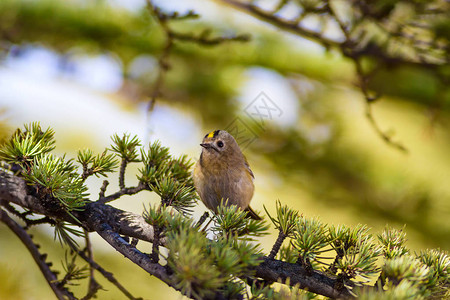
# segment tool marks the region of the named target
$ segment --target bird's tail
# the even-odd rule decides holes
[[[248,216],[253,219],[256,220],[261,220],[262,218],[255,213],[249,205],[245,210],[247,212],[247,216]]]

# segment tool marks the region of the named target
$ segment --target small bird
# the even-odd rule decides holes
[[[259,221],[261,218],[253,211],[249,205],[253,195],[254,189],[254,176],[246,159],[233,136],[224,130],[216,130],[206,134],[200,146],[203,147],[200,158],[196,164],[193,177],[196,190],[206,207],[217,213],[217,208],[220,204],[222,200],[229,205],[235,205],[247,212],[248,216]]]

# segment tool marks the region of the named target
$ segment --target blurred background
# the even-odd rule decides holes
[[[373,117],[384,134],[408,149],[404,152],[386,142],[374,128],[366,115],[367,103],[359,85],[354,62],[336,49],[329,49],[320,43],[280,29],[219,1],[184,0],[153,1],[163,12],[198,13],[200,18],[170,21],[170,29],[200,37],[224,37],[225,41],[216,45],[177,40],[168,48],[166,31],[144,0],[77,1],[23,0],[1,0],[0,5],[0,137],[5,138],[25,123],[39,121],[43,127],[52,127],[56,133],[56,153],[75,158],[77,150],[89,148],[98,153],[110,145],[110,136],[115,133],[137,134],[145,145],[158,138],[174,155],[187,154],[194,160],[199,156],[201,138],[214,129],[226,129],[236,136],[254,172],[256,191],[251,206],[262,213],[264,205],[269,212],[274,212],[277,199],[307,216],[317,216],[326,224],[367,224],[375,235],[387,225],[406,229],[410,251],[428,248],[450,249],[450,118],[449,65],[444,63],[437,73],[425,64],[402,64],[379,70],[370,82],[370,89],[383,96],[370,107]],[[0,225],[0,299],[54,299],[53,295],[25,248],[5,226]],[[163,297],[177,299],[182,296],[127,261],[100,239],[94,237],[95,258],[138,298],[153,299]],[[35,238],[58,266],[65,251],[53,237],[52,228],[33,228]],[[154,195],[141,193],[137,196],[120,198],[113,206],[142,214],[143,206],[158,201]],[[372,1],[378,10],[385,3],[407,23],[409,8],[404,1]],[[98,280],[108,292],[99,292],[100,299],[125,299],[115,288],[97,274]],[[436,37],[448,38],[450,30],[448,17],[432,28]],[[91,195],[96,198],[102,180],[88,179]],[[126,184],[135,186],[137,166],[130,165]],[[296,8],[319,1],[300,1],[282,13],[294,14]],[[303,23],[306,28],[317,29],[321,19],[310,18]],[[272,234],[261,241],[267,253],[275,239]],[[340,40],[337,31],[332,25],[326,33],[330,38]],[[193,216],[197,218],[207,209],[200,203]],[[438,9],[448,9],[448,1],[436,1]],[[108,190],[115,191],[118,187],[114,176]],[[85,291],[86,285],[73,287],[80,294]],[[270,7],[272,1],[259,1],[258,5]],[[342,11],[350,9],[342,2]]]

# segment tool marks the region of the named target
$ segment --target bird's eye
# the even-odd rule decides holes
[[[222,148],[224,145],[225,144],[221,141],[218,141],[217,144],[218,147]]]

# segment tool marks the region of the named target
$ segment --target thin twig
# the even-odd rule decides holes
[[[88,290],[86,296],[82,300],[86,300],[90,299],[95,296],[99,289],[102,289],[102,287],[95,279],[94,274],[94,270],[93,266],[90,264],[89,271],[89,281]],[[90,239],[89,234],[90,233],[85,230],[84,229],[85,245],[85,251],[87,252],[87,256],[92,262],[93,260],[93,256],[92,247]],[[81,251],[76,251],[79,252]]]
[[[203,46],[212,46],[219,45],[225,42],[235,41],[240,42],[244,42],[249,40],[249,36],[243,34],[241,35],[209,37],[210,30],[208,29],[197,35],[191,32],[183,33],[173,30],[169,25],[169,21],[176,21],[195,18],[200,16],[191,10],[187,14],[181,15],[176,12],[170,13],[163,12],[160,8],[153,4],[151,0],[146,0],[148,10],[156,19],[164,33],[165,37],[164,46],[158,60],[158,74],[154,84],[153,89],[147,109],[148,113],[152,111],[155,105],[157,98],[161,97],[162,92],[161,91],[163,86],[166,73],[170,70],[170,56],[174,47],[175,41],[196,43]]]
[[[296,263],[302,265],[305,269],[308,275],[311,276],[312,276],[313,272],[313,268],[310,261],[308,257],[306,257],[306,258],[301,255],[299,255],[297,259]]]
[[[132,195],[140,192],[146,189],[147,187],[143,184],[140,183],[137,187],[124,188],[117,192],[108,196],[100,198],[98,201],[100,203],[104,204],[115,200],[123,196],[124,195]]]
[[[90,176],[93,174],[93,170],[90,168],[88,168],[88,164],[86,163],[85,163],[82,165],[83,171],[81,175],[82,182],[83,181],[84,181]]]
[[[381,130],[374,117],[372,113],[371,105],[373,105],[369,102],[366,102],[366,116],[377,134],[389,145],[402,151],[406,153],[408,152],[408,149],[400,143],[393,140],[391,136]]]
[[[331,274],[336,275],[336,274],[338,270],[336,266],[339,262],[340,258],[341,260],[343,256],[343,254],[341,254],[341,251],[337,251],[337,254],[335,258],[331,264],[330,265],[328,269],[329,272],[331,272]]]
[[[128,161],[124,158],[122,158],[121,164],[119,172],[119,186],[120,190],[124,190],[125,188],[125,172]]]
[[[1,201],[0,203],[7,211],[23,220],[26,224],[24,228],[26,230],[30,228],[32,226],[47,223],[54,225],[55,221],[47,216],[36,220],[30,219],[27,218],[28,215],[32,215],[32,211],[26,211],[22,213],[17,210],[9,203],[5,201]]]
[[[279,251],[283,242],[287,237],[287,236],[284,232],[280,230],[277,238],[268,256],[269,259],[274,259],[277,254]]]
[[[27,230],[28,229],[32,226],[48,223],[47,224],[55,225],[57,223],[51,218],[46,216],[42,218],[34,220],[30,219],[25,219],[26,224],[27,225],[23,228]]]
[[[90,257],[83,252],[85,251],[77,251],[78,255],[89,264],[91,268],[96,270],[100,273],[109,281],[113,284],[129,299],[135,300],[139,299],[143,299],[134,297],[124,286],[123,287],[120,283],[114,276],[112,273],[107,271],[96,262]]]
[[[132,238],[131,241],[131,243],[130,244],[134,247],[136,247],[139,241],[140,240],[136,238]]]
[[[45,256],[41,255],[37,247],[34,243],[31,238],[25,230],[18,224],[12,219],[8,216],[7,212],[0,208],[0,221],[7,225],[10,230],[17,236],[29,251],[44,277],[58,299],[63,300],[67,299],[76,300],[76,297],[69,291],[63,287],[58,287],[58,279],[55,273],[51,270],[49,266],[45,261]]]
[[[357,57],[354,60],[357,73],[359,77],[361,90],[366,100],[366,116],[377,134],[389,145],[393,147],[406,153],[408,152],[407,148],[400,143],[393,140],[391,136],[381,130],[374,117],[372,111],[372,103],[378,99],[380,95],[374,94],[376,95],[371,95],[369,91],[368,84],[369,79],[371,78],[376,71],[376,69],[372,70],[371,74],[366,74],[363,69],[361,62]]]
[[[209,37],[209,30],[206,30],[198,35],[194,35],[190,33],[187,34],[174,32],[170,32],[171,36],[175,39],[181,41],[187,42],[191,42],[207,46],[214,46],[225,42],[234,41],[245,42],[250,40],[250,36],[246,34],[237,35],[226,37],[228,36]]]
[[[272,11],[267,11],[251,3],[245,3],[240,1],[232,0],[217,0],[234,7],[251,15],[261,20],[269,23],[277,27],[288,31],[295,34],[312,40],[321,44],[327,48],[334,47],[338,47],[342,44],[340,41],[328,38],[322,35],[318,32],[308,29],[299,25],[297,22],[284,19],[284,18],[276,16]]]
[[[159,261],[159,255],[160,237],[162,229],[159,226],[155,225],[154,228],[154,240],[152,244],[152,249],[151,256],[150,254],[153,263],[158,263]]]
[[[57,286],[60,288],[62,288],[67,285],[67,284],[73,277],[73,273],[69,271],[72,268],[70,267],[69,266],[74,266],[75,264],[76,256],[74,256],[73,255],[72,260],[69,264],[68,262],[68,267],[67,266],[68,271],[67,272],[63,278],[57,282]]]
[[[255,268],[255,276],[269,282],[277,282],[288,283],[292,286],[298,285],[301,289],[306,289],[311,292],[335,299],[350,299],[354,298],[346,289],[340,290],[335,289],[336,279],[328,276],[318,271],[313,270],[311,274],[301,265],[296,263],[290,263],[265,257],[264,258],[263,262]]]
[[[22,213],[17,210],[9,203],[5,201],[0,201],[0,205],[1,205],[10,213],[18,217],[22,220],[26,222],[27,220],[26,216],[27,216],[33,213],[30,211],[26,211],[23,213]]]
[[[104,180],[102,185],[100,189],[99,195],[99,199],[103,198],[105,197],[105,193],[108,185],[109,185],[109,181],[105,180]]]
[[[206,224],[201,231],[202,232],[206,232],[208,227],[214,219],[212,216]]]
[[[156,18],[161,27],[164,32],[165,36],[165,44],[162,52],[158,60],[158,72],[156,80],[154,84],[153,89],[147,109],[149,113],[153,111],[157,98],[161,96],[161,91],[165,76],[170,67],[169,58],[173,45],[173,38],[170,33],[170,28],[168,27],[167,20],[170,19],[167,14],[163,14],[158,7],[154,6],[150,0],[147,0],[147,6],[149,10]]]

